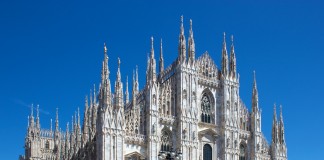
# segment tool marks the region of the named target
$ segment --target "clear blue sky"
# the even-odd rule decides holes
[[[324,43],[324,4],[319,2],[301,1],[282,2],[278,1],[267,2],[253,1],[198,1],[144,1],[128,2],[124,1],[100,2],[93,2],[81,0],[63,1],[29,1],[1,0],[0,5],[0,96],[1,112],[0,121],[1,127],[0,134],[1,140],[0,151],[1,159],[17,159],[19,154],[24,154],[23,147],[27,124],[27,117],[30,112],[28,105],[32,103],[40,105],[41,111],[40,115],[42,127],[49,128],[50,124],[50,119],[55,117],[55,108],[59,107],[60,126],[64,129],[66,122],[70,120],[73,113],[79,107],[83,110],[85,97],[94,84],[99,85],[101,62],[103,58],[103,42],[107,43],[112,84],[115,80],[117,61],[117,56],[121,58],[121,67],[122,77],[125,82],[126,75],[130,76],[137,63],[139,65],[140,83],[141,89],[145,81],[146,56],[150,49],[150,37],[154,35],[155,41],[156,55],[158,55],[158,39],[163,38],[165,62],[167,67],[177,56],[177,51],[180,16],[184,14],[185,32],[188,37],[189,19],[193,19],[193,26],[196,45],[196,57],[200,56],[203,52],[208,51],[214,59],[217,65],[220,66],[222,36],[223,32],[234,36],[238,70],[240,74],[240,95],[250,109],[253,74],[253,69],[256,71],[260,102],[262,110],[262,129],[269,142],[271,141],[271,126],[274,103],[283,105],[286,138],[289,159],[298,160],[315,159],[322,159],[323,149],[324,122],[323,89],[324,77],[323,73]],[[227,36],[228,45],[231,39]]]

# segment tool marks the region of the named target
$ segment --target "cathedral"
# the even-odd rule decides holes
[[[281,106],[278,118],[275,105],[273,109],[272,138],[269,144],[261,130],[262,117],[258,101],[258,92],[255,74],[252,87],[251,106],[251,111],[249,111],[240,97],[239,87],[240,83],[236,67],[236,58],[232,35],[230,48],[228,53],[225,32],[221,53],[221,64],[218,68],[207,51],[196,59],[194,35],[191,21],[187,40],[184,32],[183,17],[181,17],[178,45],[178,56],[168,67],[164,67],[163,49],[161,40],[159,50],[159,55],[156,59],[153,36],[151,40],[150,54],[147,60],[146,83],[143,88],[139,89],[138,68],[133,73],[131,95],[129,91],[128,77],[126,83],[122,83],[121,63],[119,58],[115,82],[111,84],[108,60],[109,54],[105,44],[103,48],[104,55],[101,72],[101,81],[98,89],[94,88],[92,94],[85,98],[84,110],[81,117],[79,108],[72,118],[71,123],[66,123],[66,130],[62,132],[59,122],[59,114],[57,109],[53,128],[47,129],[40,128],[39,106],[31,107],[31,113],[28,117],[28,126],[25,141],[25,154],[20,156],[19,160],[147,160],[170,159],[195,160],[287,160],[287,149],[285,140],[284,125]],[[36,108],[36,116],[34,117],[33,108]],[[158,57],[158,66],[156,61]]]

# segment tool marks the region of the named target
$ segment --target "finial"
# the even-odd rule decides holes
[[[67,122],[66,129],[66,133],[70,132],[69,131],[69,122]]]
[[[256,82],[256,73],[254,69],[253,73],[254,77],[254,85]]]
[[[223,32],[224,43],[226,40],[226,34],[227,33]]]
[[[56,107],[56,120],[58,120],[58,107]]]
[[[190,28],[192,31],[192,19],[190,19]]]
[[[181,15],[181,25],[183,25],[183,15]]]
[[[118,67],[120,70],[120,64],[121,62],[119,56],[118,58]]]
[[[33,117],[33,104],[31,104],[31,117]]]
[[[39,103],[37,106],[37,117],[39,117]]]
[[[136,80],[138,83],[138,66],[136,64]]]
[[[96,87],[94,83],[93,96],[94,96],[93,99],[93,103],[96,103]]]
[[[152,35],[151,37],[151,49],[155,48],[154,47],[154,39]]]
[[[161,37],[160,44],[162,50],[162,45],[163,47],[162,43],[162,39]]]
[[[52,119],[50,119],[50,131],[52,131]]]
[[[104,53],[107,54],[107,49],[105,41],[104,44]]]
[[[234,38],[233,34],[232,36],[231,34],[231,41],[233,45]]]

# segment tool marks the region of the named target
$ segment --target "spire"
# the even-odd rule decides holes
[[[186,58],[186,42],[184,32],[183,20],[183,16],[181,16],[180,23],[180,27],[179,42],[178,50],[179,54],[178,56],[179,62],[185,62]]]
[[[67,122],[66,127],[66,136],[68,136],[69,130],[69,122]]]
[[[83,130],[82,134],[83,132],[82,139],[82,146],[86,146],[85,145],[88,140],[88,130],[89,132],[88,123],[88,99],[86,95],[85,100],[85,107],[84,111],[83,126]]]
[[[159,73],[162,73],[164,69],[164,65],[163,52],[162,42],[162,38],[161,37],[160,48],[160,52],[159,67]]]
[[[33,110],[33,103],[31,106],[31,113],[29,117],[29,125],[32,129],[34,127],[34,123]]]
[[[40,124],[39,111],[39,105],[37,105],[37,110],[36,123],[36,128],[39,129],[40,129]]]
[[[123,88],[121,80],[120,65],[121,61],[120,63],[120,58],[118,58],[118,67],[115,85],[115,107],[118,109],[123,107]]]
[[[273,117],[272,132],[272,141],[273,143],[277,143],[278,132],[277,134],[278,130],[277,132],[277,117],[276,110],[276,106],[274,103],[274,109],[273,107],[274,112],[273,110],[274,114],[273,112]]]
[[[226,35],[224,31],[223,49],[222,47],[222,72],[223,76],[227,76],[228,72],[228,58],[226,46]]]
[[[152,35],[151,40],[151,56],[150,54],[151,57],[149,58],[154,59],[154,39]]]
[[[125,93],[126,99],[126,104],[130,103],[129,102],[129,97],[128,84],[128,76],[126,76],[126,89]]]
[[[137,94],[136,90],[136,86],[135,73],[133,69],[133,79],[132,94],[132,102],[134,107],[136,104],[136,94]]]
[[[195,44],[193,34],[192,24],[192,20],[190,18],[190,27],[188,41],[188,48],[189,46],[188,50],[189,62],[192,63],[194,62],[195,58]]]
[[[282,105],[280,105],[280,120],[279,124],[280,128],[279,131],[280,129],[280,136],[279,134],[280,139],[280,143],[283,144],[285,144],[285,140],[284,129],[284,125],[282,113]]]
[[[74,119],[72,114],[71,123],[71,131],[73,134],[74,130],[74,120],[73,122]]]
[[[117,77],[117,81],[121,81],[121,77],[120,68],[120,62],[121,64],[120,59],[118,56],[118,64]]]
[[[154,41],[152,36],[151,38],[151,55],[148,61],[148,68],[147,73],[148,71],[147,75],[148,74],[147,76],[148,80],[147,78],[147,83],[150,84],[151,82],[155,82],[156,80],[156,62],[154,56],[154,49],[153,47],[154,43],[153,45]]]
[[[56,108],[56,114],[55,127],[55,131],[58,132],[59,130],[59,123],[58,112],[58,108]]]
[[[252,96],[252,109],[254,113],[258,112],[259,109],[258,104],[258,93],[256,80],[256,76],[255,71],[253,71],[254,75],[253,87]]]
[[[232,43],[231,46],[230,61],[230,72],[232,77],[235,78],[236,76],[236,58],[234,48],[234,41],[233,43],[234,39],[232,34],[231,39]]]
[[[77,113],[77,125],[80,126],[80,110],[78,106]]]
[[[108,58],[109,60],[107,53],[107,48],[105,43],[104,46],[104,57],[102,71],[101,87],[100,90],[100,99],[101,107],[106,108],[106,107],[111,105],[111,88],[109,76],[110,71],[109,73]],[[95,100],[97,99],[94,98],[94,104],[95,102],[96,104]],[[96,96],[94,92],[94,97],[95,97]],[[95,93],[95,90],[94,91]]]
[[[136,88],[136,93],[140,92],[139,91],[139,87],[138,74],[138,67],[136,64],[136,73],[135,71],[136,75],[136,82],[135,80]]]
[[[52,133],[52,119],[50,119],[50,130]]]
[[[96,101],[96,87],[94,83],[93,96],[94,96],[93,98],[93,102],[95,105]]]

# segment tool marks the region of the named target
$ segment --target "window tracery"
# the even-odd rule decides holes
[[[162,129],[161,138],[161,151],[168,151],[170,150],[172,145],[172,141],[170,132],[168,132],[168,131],[164,129],[163,131]]]
[[[210,99],[207,95],[206,93],[205,93],[202,98],[201,101],[201,112],[202,110],[201,117],[201,121],[207,123],[211,123],[211,104]]]
[[[240,149],[239,160],[246,160],[246,154],[245,156],[246,150],[245,152],[245,147],[242,143],[240,146]]]

